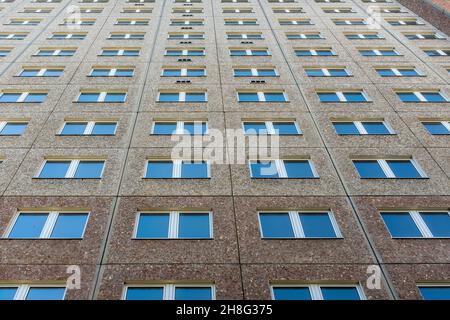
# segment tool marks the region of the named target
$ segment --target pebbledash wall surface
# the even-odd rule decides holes
[[[339,1],[299,0],[0,0],[0,297],[22,299],[37,297],[76,299],[119,299],[154,295],[168,299],[182,297],[183,291],[218,299],[273,299],[302,293],[285,288],[308,288],[312,298],[349,297],[356,292],[360,299],[417,299],[448,296],[450,281],[450,99],[450,43],[447,35],[396,1],[343,0]],[[271,177],[257,174],[258,163],[210,164],[205,178],[202,165],[195,169],[181,164],[182,178],[155,178],[178,170],[169,162],[174,142],[169,135],[157,134],[194,122],[206,123],[210,132],[254,127],[271,131],[280,125],[278,173]],[[68,276],[77,275],[77,266],[81,273],[80,288],[66,288]],[[241,152],[242,146],[231,145],[224,153]],[[307,164],[314,173],[304,176]],[[155,289],[128,291],[137,287]],[[183,170],[193,176],[185,180]]]

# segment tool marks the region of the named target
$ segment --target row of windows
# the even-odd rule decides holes
[[[386,121],[373,120],[375,121],[333,121],[332,123],[338,135],[393,135],[395,132]],[[57,135],[66,136],[100,136],[115,135],[117,127],[117,122],[95,121],[86,122],[80,121],[67,121],[59,131]],[[286,135],[290,136],[303,134],[300,128],[296,121],[245,121],[242,123],[243,131],[246,135]],[[208,127],[208,123],[204,121],[174,121],[167,120],[163,121],[154,121],[151,131],[151,135],[207,135],[209,132]],[[20,121],[0,121],[0,136],[19,136],[24,134],[28,123]],[[422,123],[429,133],[433,135],[450,135],[450,123],[447,121],[427,121]]]
[[[258,213],[261,239],[334,239],[343,238],[337,222],[332,212],[324,211],[264,211]],[[213,239],[213,213],[206,211],[154,211],[150,212],[137,212],[132,239]],[[89,212],[19,212],[13,219],[3,237],[10,239],[83,239],[89,216]],[[392,238],[450,238],[450,212],[444,211],[396,211],[388,212],[384,211],[380,214]]]
[[[366,179],[411,179],[428,178],[416,161],[412,159],[395,159],[358,159],[352,161],[361,178]],[[307,159],[278,159],[276,160],[249,160],[250,175],[254,179],[280,179],[284,178],[297,179],[303,179],[320,178],[311,160]],[[100,179],[103,175],[105,160],[97,159],[74,159],[58,160],[48,159],[44,163],[36,178],[49,179]],[[209,161],[173,160],[147,160],[144,178],[153,179],[171,179],[175,178],[192,179],[206,179],[211,177],[211,165]]]
[[[126,300],[216,300],[215,285],[202,283],[171,284],[156,284],[125,285],[122,298]],[[299,285],[291,284],[287,285],[280,283],[270,285],[271,297],[275,300],[361,300],[365,299],[362,287],[358,284],[297,284]],[[31,285],[27,284],[17,285],[0,285],[0,300],[61,300],[65,299],[66,287],[55,285]],[[450,287],[446,284],[418,284],[418,288],[424,300],[450,300]]]
[[[94,67],[87,76],[92,77],[134,77],[135,67]],[[332,67],[328,68],[324,67],[308,67],[304,69],[308,77],[348,77],[353,76],[346,67]],[[278,71],[273,67],[250,68],[246,67],[233,67],[233,77],[279,77]],[[382,77],[420,77],[425,76],[422,72],[414,67],[399,67],[395,68],[389,67],[375,67],[376,72]],[[206,77],[206,69],[203,67],[177,68],[175,67],[163,67],[161,74],[162,77]],[[58,77],[62,75],[64,71],[64,67],[52,67],[46,68],[30,67],[26,67],[17,75],[20,77]]]
[[[317,91],[316,93],[321,103],[351,103],[372,102],[364,90],[349,90],[347,91]],[[242,103],[249,102],[263,102],[272,103],[276,102],[280,103],[289,102],[286,92],[282,91],[237,91],[237,101]],[[428,90],[426,91],[396,91],[398,98],[405,103],[447,103],[449,100],[438,90]],[[208,95],[206,91],[177,91],[159,91],[156,102],[176,102],[199,103],[208,101]],[[127,92],[108,92],[82,91],[74,102],[83,103],[122,103],[126,102]],[[6,92],[0,93],[0,103],[41,103],[45,101],[47,97],[47,92]]]

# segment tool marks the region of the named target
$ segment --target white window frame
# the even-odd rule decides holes
[[[409,211],[380,211],[381,217],[385,212],[394,213],[408,213],[412,219],[419,231],[422,235],[422,237],[393,237],[387,225],[383,219],[382,219],[392,239],[424,239],[422,238],[431,239],[449,239],[450,237],[435,237],[432,233],[425,221],[421,216],[420,213],[429,213],[446,212],[450,217],[450,211],[443,210],[441,211],[438,210],[434,211],[422,211],[413,210]]]
[[[160,97],[161,95],[161,93],[169,93],[178,94],[178,101],[175,102],[186,102],[186,95],[189,93],[195,93],[195,94],[199,93],[203,93],[205,97],[205,100],[200,102],[187,102],[190,103],[204,103],[208,102],[208,92],[206,91],[202,91],[194,92],[196,91],[191,91],[167,92],[160,92],[162,91],[158,92],[158,102],[166,103],[168,101],[161,101]]]
[[[274,288],[308,288],[311,296],[311,300],[324,300],[321,289],[321,287],[347,287],[356,288],[360,299],[362,300],[366,300],[366,298],[363,290],[361,284],[322,284],[289,284],[278,283],[272,284],[270,286],[271,296],[272,301],[275,299]]]
[[[275,67],[265,67],[267,68],[262,67],[258,68],[234,67],[233,70],[233,75],[234,77],[238,77],[235,72],[237,69],[242,70],[250,70],[252,75],[250,76],[255,77],[265,77],[259,75],[259,70],[273,70],[275,73],[274,77],[278,77],[280,75]]]
[[[350,71],[345,67],[335,67],[321,68],[309,67],[305,67],[305,70],[321,70],[323,74],[322,77],[335,77],[331,75],[329,70],[332,69],[336,70],[337,69],[345,71],[347,75],[347,77],[351,77],[352,75]]]
[[[253,134],[249,134],[245,133],[245,124],[248,123],[264,123],[266,128],[267,134],[270,135],[276,135],[276,131],[273,125],[274,122],[281,123],[292,123],[294,124],[297,131],[297,135],[302,135],[303,133],[300,128],[296,120],[284,120],[264,121],[254,120],[256,121],[248,120],[244,120],[246,121],[242,121],[242,129],[245,135],[253,136]],[[258,135],[260,134],[255,134]]]
[[[320,57],[322,56],[318,54],[317,51],[324,51],[326,50],[330,52],[331,54],[331,56],[336,56],[336,54],[331,48],[315,49],[297,49],[299,48],[293,50],[296,52],[297,51],[309,51],[311,54],[311,56],[320,56]],[[301,57],[305,57],[303,56],[298,56]],[[325,55],[324,57],[326,57]]]
[[[417,91],[398,91],[398,93],[411,93],[415,95],[420,101],[418,102],[434,103],[436,102],[429,102],[424,96],[423,93],[433,93],[439,93],[446,101],[447,102],[449,101],[447,97],[440,91],[425,91],[421,92]]]
[[[28,95],[36,93],[39,94],[47,94],[45,95],[49,94],[45,92],[0,92],[0,99],[4,94],[15,93],[20,94],[19,98],[14,102],[8,102],[11,103],[24,103]]]
[[[30,70],[38,71],[38,73],[34,76],[32,77],[45,77],[44,73],[45,74],[48,70],[53,70],[64,71],[64,68],[56,68],[58,67],[50,68],[38,68],[28,67],[24,67],[19,73],[17,76],[20,77],[22,77],[22,73],[25,71],[32,71]]]
[[[176,77],[190,77],[192,76],[188,76],[188,71],[193,70],[202,70],[204,73],[203,77],[207,76],[206,68],[202,67],[195,67],[181,68],[177,68],[163,67],[161,72],[161,76],[164,77],[171,77],[169,76],[165,76],[164,73],[167,70],[178,70],[180,71],[180,75],[178,76],[173,76]],[[199,76],[194,76],[197,77]]]
[[[410,161],[410,162],[417,171],[421,177],[418,179],[423,178],[428,178],[426,174],[415,159],[353,159],[353,162],[366,161],[377,161],[378,164],[382,170],[385,175],[384,179],[398,179],[390,167],[387,161]],[[367,178],[363,178],[361,179],[365,179]]]
[[[161,120],[157,120],[153,122],[151,132],[152,135],[158,135],[160,134],[155,134],[155,128],[157,123],[176,123],[176,129],[174,134],[177,135],[189,135],[184,132],[184,126],[185,122],[192,122],[195,124],[201,124],[201,125],[205,124],[206,125],[206,129],[202,136],[205,136],[209,134],[209,129],[208,122],[203,120],[187,120],[179,121]]]
[[[78,96],[76,101],[74,102],[79,103],[106,103],[105,100],[107,94],[115,94],[117,93],[124,94],[124,101],[122,102],[109,102],[112,103],[124,103],[126,102],[128,93],[126,92],[107,92],[105,91],[101,92],[97,92],[81,91]],[[97,99],[97,101],[91,102],[82,102],[79,100],[82,94],[84,94],[85,93],[90,93],[97,94],[99,95]]]
[[[376,70],[377,71],[385,69],[391,70],[395,75],[395,76],[400,77],[405,77],[407,76],[403,76],[400,71],[403,70],[414,70],[417,74],[418,78],[419,76],[423,76],[425,75],[416,68],[414,67],[406,68],[408,67],[403,68],[399,67],[400,68],[381,67],[377,67]]]
[[[214,238],[213,231],[213,215],[211,211],[198,210],[198,211],[187,210],[183,211],[141,211],[136,214],[135,224],[133,234],[133,239],[137,240],[168,239],[172,239],[187,240],[191,239],[202,240],[202,239],[207,240]],[[209,238],[179,238],[179,232],[180,214],[185,214],[198,214],[196,213],[204,214],[208,214],[209,224]],[[141,214],[147,215],[156,214],[169,214],[168,237],[166,238],[138,238],[137,235]]]
[[[279,177],[275,179],[285,179],[289,178],[284,164],[284,161],[291,161],[308,162],[308,163],[313,174],[313,178],[298,178],[301,179],[316,179],[320,178],[320,177],[313,163],[310,159],[255,159],[250,159],[248,163],[251,178],[254,178],[251,166],[252,163],[260,161],[274,162],[277,170],[278,176]],[[265,179],[263,178],[265,177],[261,178],[259,179]]]
[[[190,283],[170,284],[163,284],[153,283],[151,284],[128,284],[124,286],[122,297],[122,300],[126,300],[128,288],[150,288],[154,287],[159,288],[163,288],[163,300],[175,300],[175,296],[176,288],[189,287],[194,287],[211,288],[211,299],[216,301],[216,289],[214,284],[208,284],[196,283],[188,284]]]
[[[287,93],[284,91],[260,91],[256,92],[250,91],[239,91],[235,94],[237,94],[237,101],[239,102],[243,102],[245,101],[240,101],[239,96],[240,93],[256,93],[258,98],[258,101],[256,102],[266,102],[266,99],[265,94],[276,93],[282,93],[284,97],[284,101],[280,101],[272,102],[270,103],[285,103],[289,102],[289,99]],[[254,102],[252,103],[257,103],[255,102]]]
[[[345,93],[361,93],[362,95],[365,99],[365,101],[351,102],[354,103],[363,103],[372,102],[372,101],[365,92],[364,90],[359,91],[357,90],[353,90],[355,91],[348,90],[350,91],[319,91],[317,92],[318,94],[323,93],[328,93],[326,94],[332,93],[336,94],[339,100],[339,102],[343,102],[344,103],[348,102],[348,101],[345,96]],[[328,102],[322,102],[321,100],[321,103],[330,103]]]
[[[261,239],[282,239],[284,238],[278,238],[264,237],[264,234],[261,221],[261,214],[272,213],[288,213],[289,217],[294,236],[293,238],[288,237],[284,239],[343,239],[343,237],[333,212],[331,211],[319,211],[314,210],[310,211],[258,211],[258,219]],[[310,214],[319,213],[327,213],[334,232],[335,232],[335,237],[306,237],[304,231],[301,221],[300,216],[301,213],[312,213]]]
[[[181,177],[182,171],[182,166],[184,162],[189,163],[203,162],[206,164],[207,168],[207,175],[206,177],[198,178],[191,178],[194,179],[210,179],[211,177],[211,161],[209,160],[195,160],[175,159],[147,159],[145,163],[144,174],[144,179],[154,179],[150,177],[147,177],[148,165],[149,163],[168,162],[172,162],[172,176],[166,179],[185,179]]]
[[[354,124],[358,131],[360,135],[370,135],[366,130],[363,124],[364,123],[370,122],[375,123],[382,123],[387,129],[389,133],[389,135],[393,135],[396,133],[395,132],[391,126],[384,120],[378,120],[380,121],[375,120],[351,121],[352,120],[347,121],[343,120],[335,120],[337,121],[333,121],[333,123],[346,123],[350,122]]]
[[[38,238],[25,238],[30,240],[49,239],[59,240],[76,239],[83,239],[85,234],[86,229],[89,222],[90,217],[91,213],[88,211],[79,210],[81,211],[19,211],[15,213],[4,234],[2,238],[6,239],[10,239],[9,237],[20,215],[24,213],[29,214],[35,214],[48,213],[47,218],[42,230]],[[87,215],[85,224],[80,238],[50,238],[56,224],[58,218],[60,214],[85,214]]]
[[[257,39],[252,38],[251,40],[262,40],[264,39],[264,35],[263,37],[262,33],[227,33],[226,36],[228,40],[239,40],[237,39],[229,38],[230,35],[240,35],[240,38],[238,39],[249,39],[248,36],[251,35],[256,35],[261,36]]]
[[[131,67],[129,68],[122,67],[114,68],[107,68],[97,67],[93,67],[90,72],[89,75],[91,77],[100,77],[92,75],[95,70],[109,70],[107,77],[115,77],[118,70],[132,70],[132,74],[131,77],[134,76],[135,70],[135,69]]]
[[[17,288],[17,290],[13,300],[25,300],[31,288],[37,288],[41,287],[46,288],[65,288],[62,300],[64,300],[67,292],[67,287],[63,284],[10,284],[0,284],[0,288],[2,287],[13,288]]]
[[[38,172],[37,176],[35,176],[35,178],[40,179],[79,179],[74,177],[80,163],[81,162],[103,162],[103,165],[101,173],[99,178],[81,178],[84,179],[98,179],[98,180],[102,179],[104,172],[105,168],[106,160],[102,159],[45,159]],[[70,162],[70,164],[67,170],[64,178],[49,178],[43,177],[41,178],[40,176],[47,162],[61,162],[59,161],[66,162]]]
[[[114,120],[110,121],[76,121],[66,120],[61,127],[58,132],[58,135],[65,136],[67,136],[62,134],[62,133],[67,123],[73,123],[86,124],[85,130],[84,130],[83,134],[75,136],[88,135],[92,135],[93,130],[96,124],[107,123],[115,123],[115,127],[114,132],[112,135],[116,135],[117,128],[118,124],[118,122]]]

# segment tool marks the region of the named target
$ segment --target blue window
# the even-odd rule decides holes
[[[187,76],[192,77],[201,77],[205,76],[205,69],[187,69]]]
[[[274,161],[252,161],[250,165],[251,173],[251,177],[254,178],[279,178],[279,174],[276,165]]]
[[[333,51],[328,49],[322,49],[318,50],[295,50],[296,55],[299,56],[333,56],[335,55]]]
[[[379,164],[376,160],[368,160],[366,161],[354,161],[354,164],[361,178],[386,178],[386,175],[383,170]]]
[[[312,298],[309,287],[274,287],[273,290],[273,295],[275,300],[312,300]]]
[[[100,95],[100,93],[82,93],[79,95],[78,102],[98,102]]]
[[[251,55],[256,56],[268,56],[270,55],[268,51],[263,49],[259,50],[257,49],[253,49],[255,50],[251,50]]]
[[[0,287],[0,301],[13,300],[15,296],[17,291],[17,287]]]
[[[324,300],[360,300],[360,297],[356,287],[321,287],[322,295]]]
[[[333,226],[328,213],[299,213],[300,219],[304,234],[306,238],[336,238],[336,233]]]
[[[82,238],[84,233],[85,228],[88,216],[87,214],[66,213],[60,213],[53,228],[50,238],[71,239]]]
[[[334,122],[333,125],[338,135],[360,135],[360,133],[358,129],[354,123],[352,122]]]
[[[181,76],[181,69],[164,69],[162,75],[168,77],[177,77]]]
[[[447,100],[438,92],[423,92],[421,93],[428,103],[429,102],[435,103],[438,102],[447,102]]]
[[[412,92],[398,92],[397,94],[402,102],[421,102],[418,96]]]
[[[56,178],[65,178],[67,172],[71,163],[71,161],[47,161],[44,165],[44,166],[39,175],[39,178],[49,178],[47,179]]]
[[[14,225],[11,231],[8,236],[8,238],[13,239],[24,239],[28,238],[31,239],[35,238],[40,238],[43,229],[46,223],[48,217],[48,213],[20,213],[16,220]]]
[[[263,77],[273,77],[277,76],[277,74],[275,69],[257,69],[258,76]]]
[[[121,103],[125,102],[126,94],[124,93],[107,93],[105,97],[104,102],[117,103]]]
[[[173,176],[173,162],[171,161],[149,161],[147,167],[146,178],[172,178]]]
[[[49,287],[31,287],[28,292],[27,297],[26,295],[26,300],[63,300],[65,292],[65,288]]]
[[[310,77],[322,77],[326,76],[322,69],[305,69],[306,74]]]
[[[206,93],[193,93],[189,92],[185,94],[187,95],[186,96],[185,101],[188,102],[206,102]]]
[[[83,135],[87,126],[87,123],[65,123],[65,124],[61,132],[61,135]]]
[[[0,57],[6,57],[9,53],[11,51],[7,50],[0,50]]]
[[[258,94],[255,91],[254,93],[250,92],[238,92],[238,98],[239,102],[259,102]]]
[[[399,76],[391,69],[376,69],[376,70],[381,77],[394,77]]]
[[[448,102],[446,98],[442,96],[440,92],[397,92],[397,94],[402,102],[422,102],[437,103]]]
[[[59,77],[63,72],[63,70],[59,69],[47,69],[42,73],[41,74],[41,69],[25,69],[20,73],[20,77],[35,77],[39,76],[46,77]]]
[[[208,164],[205,162],[187,162],[183,161],[181,165],[181,178],[208,178]]]
[[[336,93],[332,92],[319,92],[318,95],[321,102],[339,102],[341,101],[339,97]]]
[[[39,103],[44,102],[48,94],[44,93],[29,93],[24,96],[22,103],[23,102],[28,103]],[[16,103],[22,95],[22,93],[2,93],[0,96],[0,103]]]
[[[171,135],[176,133],[177,127],[177,123],[175,122],[156,122],[154,125],[153,130],[153,134],[158,135]]]
[[[422,177],[413,164],[410,160],[404,160],[406,161],[398,160],[388,160],[387,163],[394,174],[396,178],[420,178]]]
[[[184,134],[195,135],[205,135],[207,131],[207,123],[203,122],[185,122],[183,128],[183,132]]]
[[[101,178],[103,170],[104,165],[104,161],[80,161],[75,173],[74,178],[83,179],[96,179]]]
[[[127,290],[125,299],[128,300],[163,300],[164,291],[164,287],[128,287]]]
[[[3,136],[12,135],[17,135],[19,136],[23,134],[27,126],[27,123],[6,123],[2,130],[0,131],[0,135],[5,135]]]
[[[249,77],[253,76],[252,71],[251,69],[234,69],[234,76],[237,77]]]
[[[433,237],[450,237],[450,214],[447,212],[420,212],[419,214],[430,231]]]
[[[361,92],[344,92],[343,94],[346,99],[347,102],[367,102],[367,100],[363,93]]]
[[[161,92],[159,95],[159,101],[162,102],[179,102],[179,93],[165,93]]]
[[[413,77],[420,76],[420,75],[417,70],[413,69],[399,69],[400,74],[405,77]]]
[[[284,94],[285,93],[280,93],[270,92],[268,93],[264,93],[266,103],[267,102],[286,102],[286,98]]]
[[[435,135],[449,135],[450,133],[450,126],[445,126],[443,123],[439,122],[424,122],[423,124],[430,134]]]
[[[281,135],[298,135],[299,133],[297,127],[294,122],[273,122],[273,126],[276,133],[276,134]]]
[[[179,216],[178,237],[181,238],[201,239],[202,238],[211,238],[210,229],[210,217],[209,213],[180,213]]]
[[[304,161],[285,160],[284,163],[285,168],[287,175],[288,178],[315,178],[315,175],[312,169],[310,162],[306,160]]]
[[[24,102],[29,103],[39,103],[44,102],[47,96],[47,94],[43,93],[29,93],[26,97],[24,101]]]
[[[247,55],[247,54],[246,50],[230,50],[230,55],[233,56],[243,56]]]
[[[92,130],[92,135],[114,135],[116,129],[117,123],[108,123],[98,122],[97,124],[96,122]]]
[[[212,300],[212,289],[209,287],[176,287],[175,292],[175,300]]]
[[[158,238],[165,239],[169,237],[169,227],[170,213],[155,213],[147,214],[141,213],[139,216],[136,238],[144,239],[146,238],[150,239],[151,238],[156,239]]]
[[[419,290],[424,300],[450,300],[450,285],[445,285],[447,286],[421,286],[420,285]]]
[[[288,213],[259,213],[262,235],[263,238],[295,238],[294,232],[290,218]]]
[[[4,93],[0,95],[0,102],[3,103],[12,103],[17,102],[21,95],[21,93]]]
[[[382,217],[390,233],[393,238],[407,238],[422,237],[422,235],[414,221],[411,216],[408,212],[383,212]]]
[[[267,125],[263,122],[248,122],[244,123],[244,130],[245,134],[250,135],[267,135],[268,133],[266,126]]]
[[[389,130],[383,122],[362,122],[362,124],[368,135],[387,135],[391,134]]]
[[[359,50],[362,56],[397,56],[400,54],[394,50],[390,49],[383,49],[381,50]]]

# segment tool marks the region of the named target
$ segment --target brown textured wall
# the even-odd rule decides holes
[[[427,1],[421,0],[398,0],[400,3],[417,14],[448,35],[450,35],[450,2],[447,0],[431,0]]]

